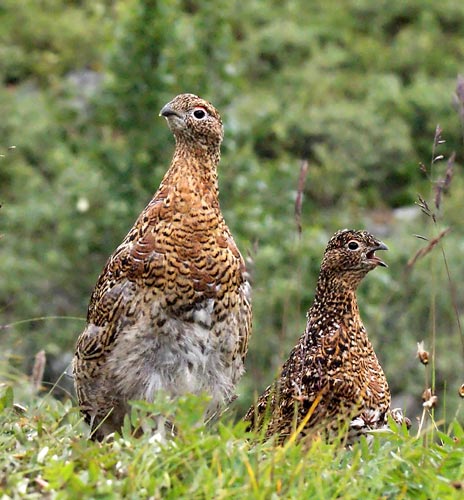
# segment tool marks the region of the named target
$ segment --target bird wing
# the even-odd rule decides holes
[[[106,352],[110,351],[119,332],[124,328],[135,322],[135,311],[140,302],[136,299],[138,289],[143,280],[149,282],[156,290],[157,272],[161,273],[163,266],[163,256],[157,253],[155,233],[157,224],[155,220],[151,219],[151,224],[140,224],[144,217],[140,217],[116,251],[111,255],[97,281],[90,300],[87,316],[87,327],[78,339],[76,353],[81,359],[96,360]]]
[[[334,323],[328,328],[315,345],[310,348],[305,356],[306,376],[302,378],[302,392],[308,400],[308,404],[312,404],[318,393],[322,390],[322,398],[312,420],[315,424],[319,418],[325,420],[332,419],[343,412],[343,407],[347,414],[355,411],[360,405],[364,407],[377,406],[379,401],[389,397],[388,387],[380,365],[362,324],[338,324]]]
[[[110,257],[97,281],[90,300],[87,317],[87,322],[100,326],[110,322],[116,322],[118,317],[124,310],[126,304],[131,302],[136,292],[138,285],[145,284],[156,288],[158,279],[164,272],[164,250],[159,244],[158,232],[162,223],[159,212],[160,202],[153,200],[144,210],[121,244]]]
[[[148,301],[159,300],[161,308],[168,314],[178,319],[191,322],[204,317],[199,311],[209,311],[213,300],[215,312],[220,323],[221,312],[235,315],[240,337],[239,355],[245,357],[251,324],[250,286],[246,278],[245,264],[219,211],[214,213],[214,223],[206,228],[201,225],[202,215],[183,213],[165,207],[165,195],[161,190],[144,210],[121,244],[110,257],[94,288],[89,305],[87,319],[89,325],[101,327],[100,334],[109,346],[124,326],[130,326],[138,310],[147,306],[140,297],[146,296]],[[93,349],[94,339],[84,342],[91,332],[88,327],[79,340],[80,354]],[[94,330],[91,337],[98,335]],[[178,217],[184,218],[181,224]]]
[[[321,326],[317,321],[310,321],[305,332],[301,337],[284,364],[279,378],[274,385],[268,387],[260,397],[256,405],[249,410],[244,419],[252,422],[252,426],[260,427],[267,414],[270,418],[268,430],[268,435],[276,433],[287,435],[292,432],[292,427],[295,422],[295,412],[298,411],[298,421],[304,418],[318,396],[321,395],[321,400],[314,409],[307,426],[313,427],[336,411],[343,400],[352,396],[353,388],[351,380],[344,377],[344,367],[345,359],[349,353],[346,343],[348,332],[344,326],[335,324]]]

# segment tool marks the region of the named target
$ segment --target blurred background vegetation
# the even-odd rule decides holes
[[[370,273],[359,292],[362,315],[398,403],[406,406],[412,420],[420,411],[425,371],[416,358],[416,342],[423,340],[431,351],[435,334],[435,372],[439,415],[449,420],[459,408],[458,388],[464,381],[463,341],[455,311],[464,319],[464,259],[464,198],[462,130],[454,96],[457,75],[464,72],[464,3],[460,0],[345,0],[297,0],[261,2],[257,0],[167,0],[3,0],[0,6],[0,233],[0,379],[29,371],[36,351],[46,349],[48,380],[53,383],[69,362],[75,341],[83,327],[90,292],[109,254],[116,248],[157,187],[173,152],[173,139],[158,109],[179,92],[194,92],[212,101],[224,117],[225,137],[219,175],[222,209],[254,276],[254,331],[237,407],[239,413],[271,381],[305,325],[323,250],[331,234],[342,227],[368,228],[391,247],[385,258],[391,267]],[[437,122],[446,142],[437,146],[434,156],[456,154],[455,174],[449,193],[438,210],[433,203],[435,181],[444,175],[447,161],[430,161]],[[446,226],[452,229],[438,246],[408,270],[407,261],[426,243],[413,234],[433,238]],[[294,214],[300,166],[305,159],[309,167],[304,189],[301,238],[298,232]],[[420,192],[436,213],[436,224],[414,204]],[[447,259],[451,280],[447,276],[443,255]],[[423,161],[428,173],[420,172],[419,163]]]

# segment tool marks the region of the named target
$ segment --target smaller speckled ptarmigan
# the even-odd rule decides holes
[[[348,443],[367,430],[378,429],[385,426],[390,408],[390,393],[387,381],[360,318],[355,290],[367,273],[377,267],[386,265],[374,252],[387,249],[386,245],[366,231],[340,230],[330,239],[323,258],[313,304],[308,312],[306,329],[283,366],[280,378],[263,393],[255,405],[250,408],[245,417],[255,431],[266,425],[265,438],[276,435],[278,441],[283,441],[291,435],[303,420],[314,403],[314,412],[298,437],[320,431],[331,440],[345,424],[350,428],[346,439]],[[401,421],[401,415],[396,419]]]
[[[210,395],[211,399],[206,418],[215,414],[234,397],[235,386],[242,374],[251,326],[251,307],[250,288],[243,259],[222,216],[218,198],[217,168],[223,136],[223,127],[219,114],[210,103],[192,94],[181,94],[163,107],[160,114],[165,117],[176,141],[174,156],[157,192],[120,245],[111,256],[97,282],[89,304],[86,328],[79,337],[73,362],[73,371],[80,409],[91,428],[93,439],[101,439],[110,433],[120,429],[130,400],[141,399],[152,401],[160,391],[174,397],[189,393]]]

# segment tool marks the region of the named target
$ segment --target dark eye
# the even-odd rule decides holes
[[[348,248],[351,250],[355,250],[359,248],[359,243],[353,240],[348,243]]]
[[[200,108],[194,110],[193,115],[196,119],[202,119],[206,117],[206,112],[204,109]]]

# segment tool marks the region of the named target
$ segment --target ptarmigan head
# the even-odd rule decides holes
[[[163,107],[160,112],[160,116],[164,116],[167,120],[168,124],[176,139],[176,141],[189,144],[195,144],[210,148],[219,147],[223,138],[223,127],[220,115],[211,103],[193,94],[186,93],[177,96]]]
[[[353,284],[357,284],[368,272],[379,266],[388,267],[374,252],[381,250],[388,250],[387,246],[367,231],[350,230],[346,229],[336,232],[329,242],[325,251],[323,260],[321,270],[333,274],[343,275],[343,279],[352,278]]]

